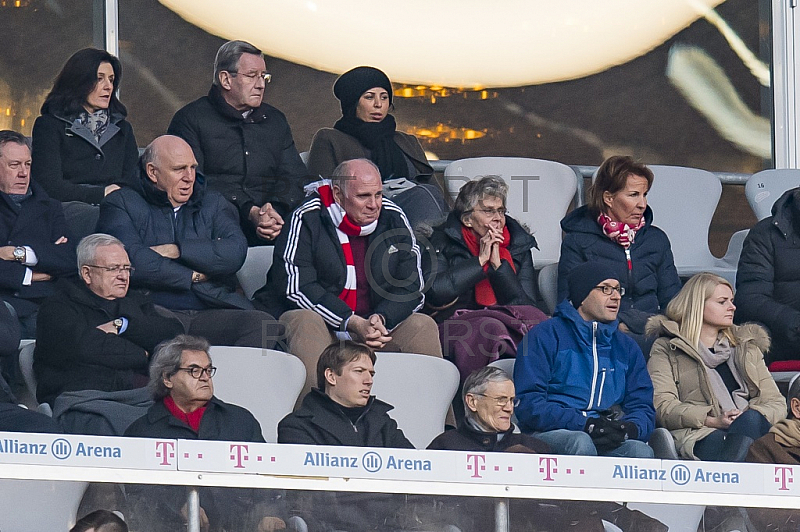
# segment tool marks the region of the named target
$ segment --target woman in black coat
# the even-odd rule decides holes
[[[654,175],[650,169],[626,156],[612,156],[603,162],[588,193],[588,204],[573,211],[560,222],[565,234],[562,244],[558,270],[558,296],[560,301],[568,296],[567,277],[572,269],[585,262],[603,262],[614,268],[625,291],[618,317],[621,329],[634,337],[647,354],[650,350],[643,338],[645,323],[650,316],[661,312],[682,287],[674,262],[669,239],[662,230],[652,225],[653,213],[647,203],[646,196],[652,185]]]
[[[121,63],[116,57],[103,50],[88,48],[78,51],[69,58],[57,78],[41,109],[41,115],[34,124],[32,135],[32,178],[41,185],[52,198],[65,202],[64,209],[68,225],[73,229],[73,234],[79,238],[93,232],[98,214],[97,205],[108,194],[127,184],[134,182],[139,150],[131,126],[125,119],[128,111],[116,96],[122,77]]]
[[[426,261],[427,310],[440,325],[440,334],[445,354],[455,361],[463,379],[473,371],[502,356],[515,356],[517,344],[529,329],[547,317],[534,306],[534,271],[531,250],[536,244],[535,238],[515,220],[506,215],[507,184],[495,176],[486,176],[467,183],[461,188],[452,212],[443,224],[435,228],[430,240],[429,253],[423,254]]]

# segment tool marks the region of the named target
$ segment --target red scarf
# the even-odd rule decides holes
[[[606,236],[620,245],[627,250],[633,244],[636,234],[646,223],[643,215],[638,224],[633,226],[623,222],[613,222],[610,217],[601,212],[597,220],[603,231]]]
[[[353,255],[348,236],[368,236],[377,228],[377,220],[365,226],[359,226],[352,221],[341,206],[336,203],[333,194],[330,180],[324,180],[304,186],[307,194],[317,191],[323,204],[326,208],[337,230],[337,235],[345,257],[346,273],[346,280],[345,285],[339,296],[354,312],[357,305],[357,278]]]
[[[195,432],[199,432],[200,423],[206,409],[205,405],[190,413],[183,412],[175,403],[171,396],[166,396],[163,401],[164,404],[167,409],[173,416],[189,425]]]
[[[497,304],[497,300],[488,277],[479,282],[475,288],[475,298],[477,303],[482,306],[489,306]],[[475,233],[470,229],[462,225],[461,230],[464,241],[473,256],[479,256],[480,250],[480,244],[479,239]],[[510,234],[507,227],[503,226],[503,240],[499,247],[499,253],[501,261],[506,260],[509,264],[514,272],[516,272],[512,256],[507,248],[510,243]],[[483,267],[483,271],[487,272],[490,265],[488,260]]]

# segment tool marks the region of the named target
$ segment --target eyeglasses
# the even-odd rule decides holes
[[[255,82],[259,77],[265,81],[265,83],[271,83],[272,74],[267,72],[254,72],[250,73],[232,72],[228,73],[233,76],[240,75],[246,78],[251,82]]]
[[[178,370],[187,372],[195,379],[199,379],[202,377],[203,373],[207,374],[209,378],[213,377],[215,375],[217,368],[213,366],[209,366],[204,368],[199,366],[191,366],[187,368],[180,367]]]
[[[497,397],[481,393],[473,393],[473,395],[477,395],[488,398],[494,400],[496,405],[501,408],[506,406],[510,401],[515,408],[518,404],[518,398],[514,396],[510,397],[503,396]]]
[[[506,208],[499,208],[495,209],[474,209],[468,212],[473,212],[477,211],[482,213],[488,217],[493,217],[497,215],[502,217],[506,216],[507,212],[508,212]]]
[[[128,265],[104,266],[99,265],[85,264],[84,266],[95,268],[102,270],[109,273],[119,274],[121,272],[127,273],[128,275],[132,274],[135,270],[134,266]]]
[[[601,285],[594,288],[602,291],[604,295],[608,296],[612,295],[614,291],[618,292],[620,296],[624,296],[625,292],[625,288],[621,286],[616,287],[605,285]]]

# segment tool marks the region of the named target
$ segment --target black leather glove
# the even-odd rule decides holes
[[[638,438],[639,434],[638,428],[633,422],[629,421],[623,421],[619,423],[622,427],[622,429],[626,435],[626,439],[634,440]]]
[[[614,421],[604,417],[589,418],[584,427],[584,431],[588,433],[599,453],[610,451],[620,446],[628,437],[625,431],[624,422]]]

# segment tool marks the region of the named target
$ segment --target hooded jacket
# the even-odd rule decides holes
[[[479,282],[488,277],[499,305],[534,305],[534,283],[535,273],[530,249],[537,246],[535,238],[511,217],[505,217],[510,236],[509,251],[514,262],[514,269],[504,260],[496,271],[491,265],[485,273],[477,257],[472,254],[465,243],[461,230],[463,226],[455,214],[451,213],[442,225],[435,228],[430,240],[430,248],[422,255],[426,280],[430,285],[426,296],[429,307],[448,307],[434,315],[436,322],[441,323],[459,309],[476,309],[480,307],[475,300],[475,287]],[[432,264],[431,256],[436,256],[436,264]]]
[[[722,410],[713,392],[697,348],[679,333],[678,324],[663,316],[654,316],[647,322],[647,335],[658,336],[651,351],[648,367],[654,386],[654,401],[659,425],[669,429],[676,441],[676,446],[683,457],[695,459],[693,451],[696,442],[711,434],[715,430],[704,425],[707,416],[719,416]],[[769,339],[763,328],[755,324],[746,324],[732,328],[735,341],[734,364],[747,385],[749,394],[749,407],[761,413],[772,425],[786,416],[786,404],[764,362],[762,353],[769,349]]]
[[[41,185],[51,197],[60,201],[79,201],[90,204],[99,204],[104,197],[105,187],[112,184],[123,185],[135,185],[138,156],[137,143],[131,126],[122,114],[112,112],[105,132],[98,142],[90,130],[77,120],[54,114],[44,114],[35,120],[32,133],[32,160],[31,173],[32,179]]]
[[[582,431],[589,417],[597,417],[613,406],[619,406],[624,414],[620,420],[633,422],[637,427],[639,440],[647,442],[654,427],[653,388],[641,351],[634,340],[619,331],[617,320],[610,323],[587,322],[568,301],[562,301],[556,308],[554,317],[536,326],[519,345],[514,370],[514,378],[519,404],[515,411],[522,432],[541,432],[562,429]]]
[[[321,445],[393,448],[414,448],[398,427],[396,421],[387,414],[394,408],[390,405],[371,396],[363,413],[354,424],[344,413],[341,406],[317,388],[313,388],[304,398],[300,409],[284,418],[278,425],[278,443]]]
[[[304,197],[303,186],[306,182],[307,170],[299,155],[293,139],[291,130],[284,114],[269,104],[263,103],[246,117],[227,103],[217,87],[212,85],[208,95],[186,105],[174,115],[168,129],[168,134],[179,136],[190,145],[199,164],[198,170],[206,176],[209,188],[220,193],[237,208],[242,221],[248,220],[249,211],[254,206],[260,207],[269,201],[284,219]]]
[[[769,361],[800,359],[800,276],[800,233],[796,227],[800,226],[800,220],[793,220],[792,212],[795,208],[793,195],[796,189],[792,189],[783,194],[773,205],[772,216],[758,222],[749,232],[744,242],[737,269],[735,303],[737,307],[736,318],[738,322],[757,321],[768,327],[772,341],[772,347],[768,355]]]
[[[569,213],[560,223],[565,235],[562,242],[558,270],[558,301],[568,298],[567,276],[574,267],[585,262],[594,261],[603,262],[611,266],[617,273],[621,286],[625,288],[618,319],[630,327],[641,313],[654,314],[664,309],[681,287],[680,279],[676,270],[669,240],[665,232],[652,225],[653,215],[651,208],[647,207],[644,214],[645,224],[637,233],[634,242],[629,248],[630,269],[625,249],[605,235],[596,219],[591,216],[587,206],[583,206]],[[644,327],[644,320],[640,320],[637,330]],[[641,329],[633,332],[642,333]]]
[[[119,238],[125,246],[135,270],[131,278],[132,286],[150,290],[154,303],[176,310],[200,310],[208,308],[252,309],[252,304],[243,296],[235,292],[236,284],[235,274],[244,262],[247,251],[247,242],[239,225],[235,209],[219,193],[206,189],[203,177],[198,173],[190,200],[175,213],[166,193],[158,189],[142,169],[139,182],[136,189],[126,187],[107,196],[101,205],[98,229]],[[149,247],[163,244],[177,244],[181,257],[174,259],[163,257]],[[208,282],[192,283],[192,271],[201,272],[209,277]]]

